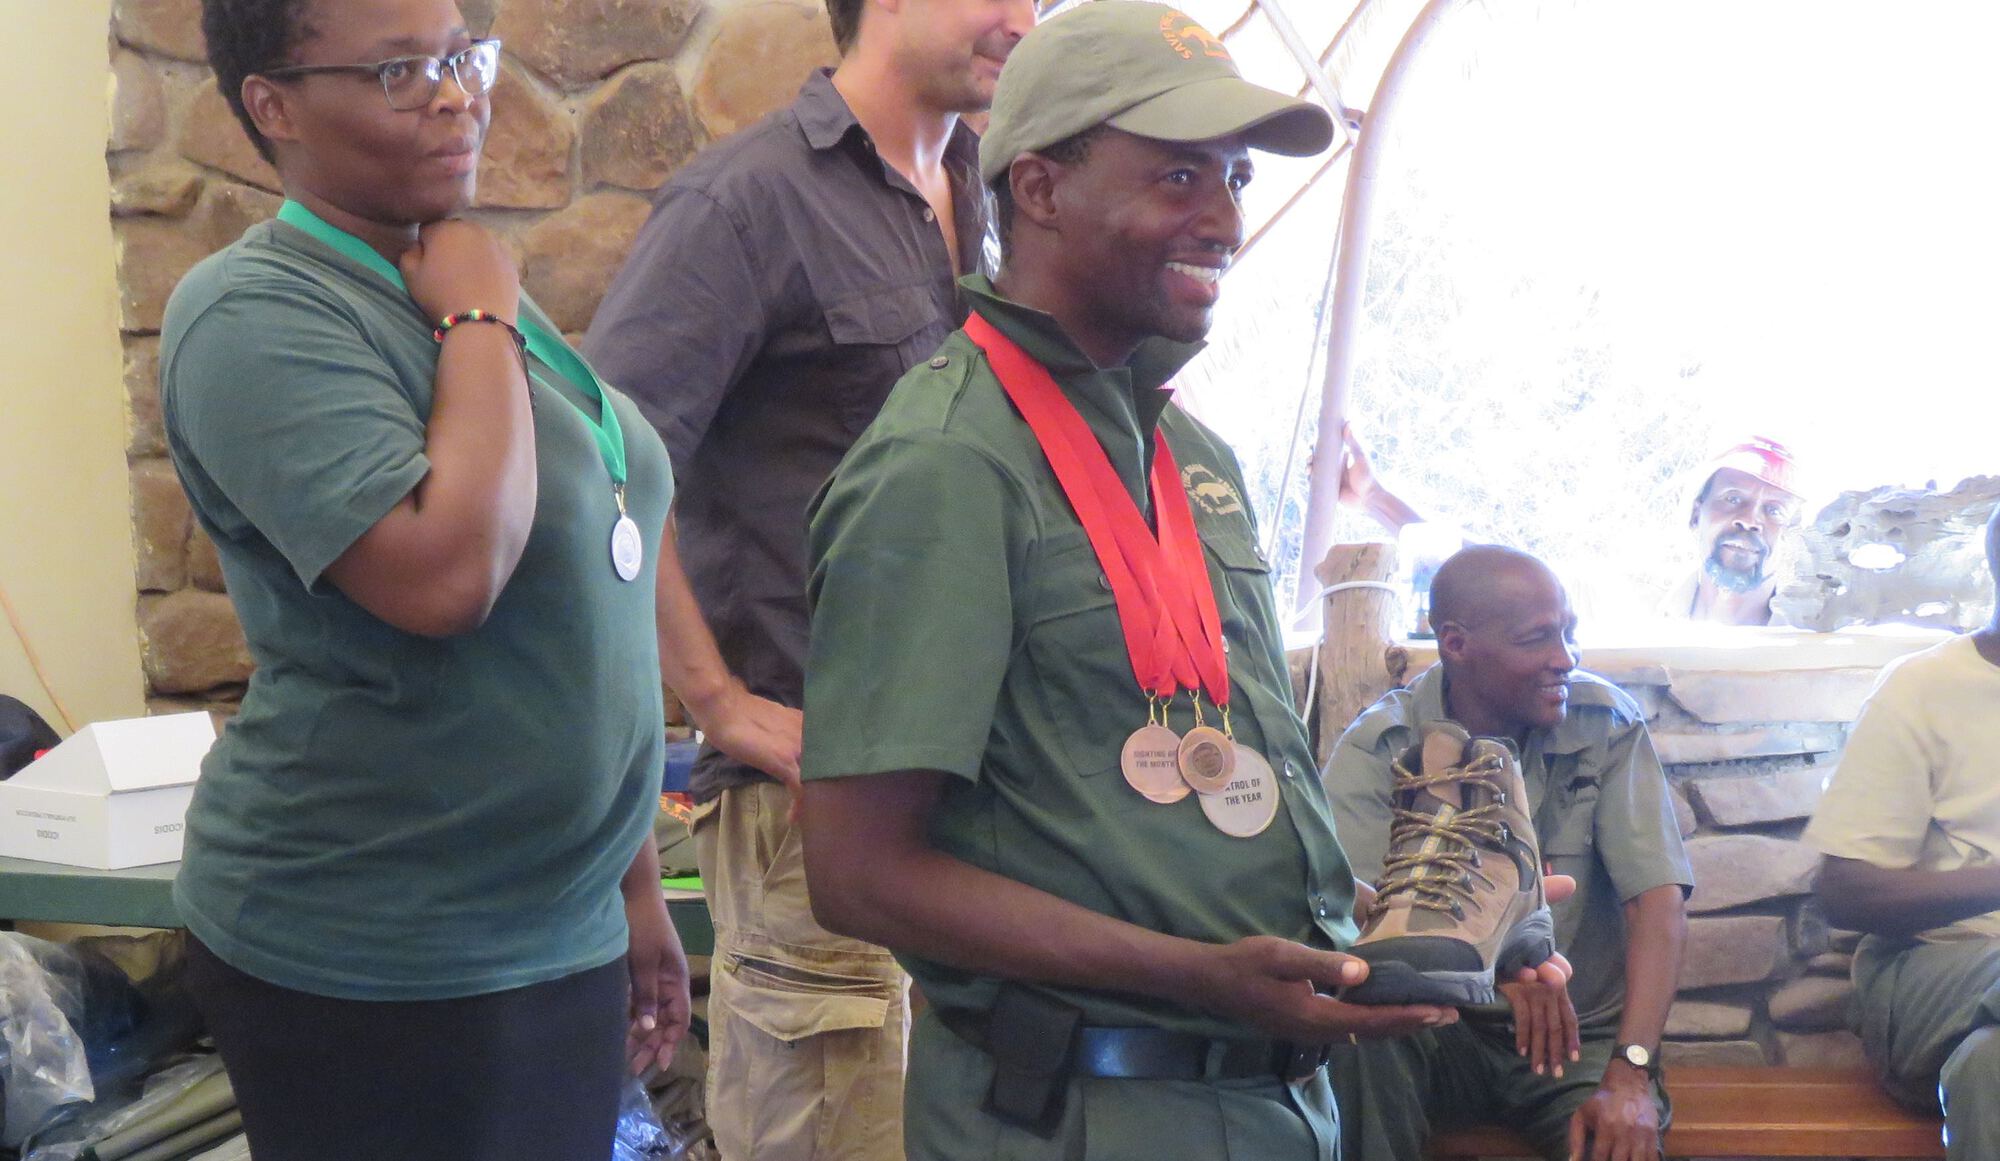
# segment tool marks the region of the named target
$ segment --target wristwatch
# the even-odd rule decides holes
[[[1659,1067],[1655,1051],[1636,1043],[1618,1044],[1613,1048],[1613,1059],[1620,1059],[1650,1076],[1658,1076]]]

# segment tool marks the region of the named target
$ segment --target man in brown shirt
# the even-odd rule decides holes
[[[840,66],[809,78],[794,103],[704,153],[669,180],[590,328],[584,349],[596,368],[633,397],[665,438],[680,487],[675,518],[684,570],[661,562],[661,632],[666,676],[707,736],[692,782],[698,856],[718,938],[711,998],[709,1117],[725,1159],[900,1158],[906,980],[883,949],[829,934],[811,919],[793,814],[807,623],[804,555],[806,506],[905,371],[930,355],[966,316],[954,278],[990,268],[988,216],[976,172],[977,140],[958,116],[987,107],[1003,60],[1035,20],[1032,0],[907,0],[899,6],[829,0]]]

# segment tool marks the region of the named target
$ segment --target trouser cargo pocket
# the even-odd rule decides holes
[[[819,1033],[882,1026],[899,995],[899,986],[881,978],[850,974],[731,951],[719,963],[710,985],[718,999],[736,1014],[777,1039],[792,1041]]]
[[[771,948],[720,948],[711,975],[712,1046],[708,1117],[723,1161],[902,1161],[901,1102],[905,1046],[905,983],[891,962],[869,963],[831,957],[825,964]]]

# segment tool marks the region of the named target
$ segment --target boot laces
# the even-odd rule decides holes
[[[1408,905],[1463,917],[1463,905],[1473,900],[1475,877],[1490,886],[1490,881],[1473,869],[1480,863],[1477,845],[1503,846],[1508,830],[1499,817],[1506,792],[1500,781],[1506,767],[1498,755],[1484,754],[1468,763],[1431,774],[1409,771],[1398,758],[1392,765],[1396,798],[1435,786],[1474,784],[1493,793],[1493,802],[1463,810],[1444,820],[1429,812],[1396,807],[1393,812],[1390,855],[1384,862],[1383,879],[1369,916],[1387,909],[1392,899],[1407,897]]]

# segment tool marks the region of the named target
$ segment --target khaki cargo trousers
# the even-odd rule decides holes
[[[717,937],[711,977],[707,1118],[723,1161],[902,1161],[902,1099],[909,1015],[907,978],[885,949],[829,933],[812,919],[797,826],[788,821],[789,791],[775,782],[733,787],[697,810],[693,823],[697,860]]]

